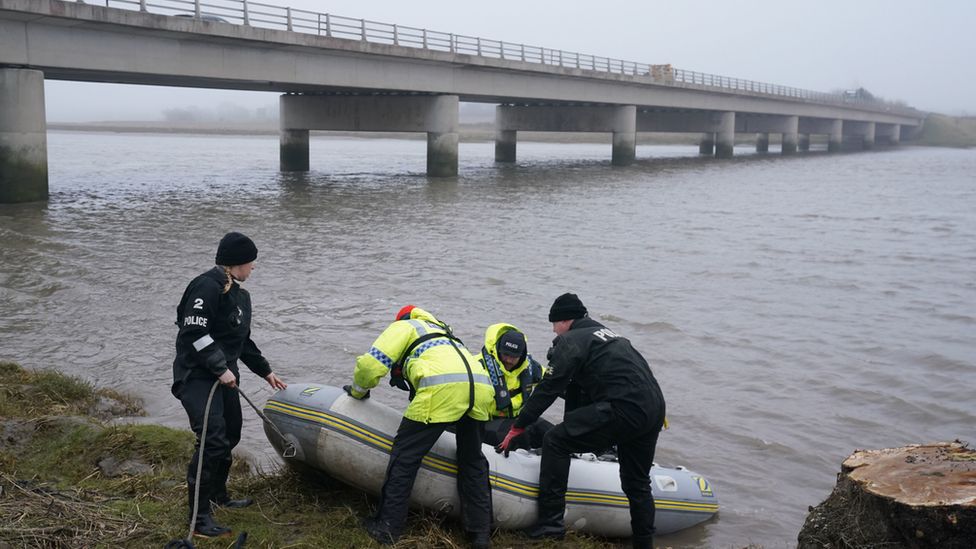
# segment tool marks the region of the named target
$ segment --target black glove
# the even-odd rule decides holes
[[[410,391],[410,387],[408,382],[402,375],[402,368],[396,367],[391,371],[391,376],[389,380],[389,386],[396,387],[404,391]]]
[[[362,397],[357,397],[353,394],[351,385],[344,385],[343,390],[351,397],[358,400],[364,400],[370,398],[370,392],[368,389]]]

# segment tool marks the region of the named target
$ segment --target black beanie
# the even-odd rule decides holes
[[[548,318],[550,322],[583,318],[588,313],[586,308],[576,294],[570,293],[565,293],[556,298],[551,307]]]
[[[521,358],[526,354],[526,341],[523,334],[515,330],[509,330],[500,336],[496,344],[496,350],[499,356],[503,354]]]
[[[234,266],[241,265],[252,262],[256,259],[258,250],[255,244],[249,237],[237,232],[228,232],[220,241],[216,254],[215,263],[222,266]]]

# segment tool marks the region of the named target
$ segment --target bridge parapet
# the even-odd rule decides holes
[[[509,61],[517,61],[531,65],[575,69],[597,74],[634,76],[653,84],[739,94],[785,98],[796,101],[833,105],[854,106],[860,109],[916,116],[919,111],[902,105],[864,97],[855,97],[842,93],[830,93],[675,68],[670,65],[644,63],[536,46],[342,16],[246,0],[98,0],[106,6],[173,16],[190,16],[206,22],[232,24],[310,34],[326,37],[473,56]]]

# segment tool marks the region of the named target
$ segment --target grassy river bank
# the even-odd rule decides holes
[[[121,420],[144,414],[139,402],[132,397],[51,371],[28,371],[13,363],[0,361],[0,549],[11,547],[73,548],[78,547],[158,547],[187,535],[186,465],[194,444],[192,432],[148,424],[125,423]],[[287,468],[274,471],[254,471],[245,461],[237,459],[229,487],[232,494],[246,494],[256,499],[256,504],[246,509],[216,511],[217,520],[239,532],[248,531],[247,547],[377,547],[359,526],[359,519],[373,511],[375,499],[322,475],[300,474]],[[466,548],[463,532],[457,521],[430,513],[411,513],[408,529],[398,547]],[[556,547],[554,543],[530,543],[516,533],[496,531],[492,539],[496,547]],[[557,546],[587,549],[620,547],[611,541],[572,534]],[[235,538],[195,539],[197,548],[227,548]]]

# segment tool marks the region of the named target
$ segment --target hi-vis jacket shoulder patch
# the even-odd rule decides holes
[[[321,387],[308,387],[300,393],[300,396],[311,396],[321,389]]]

